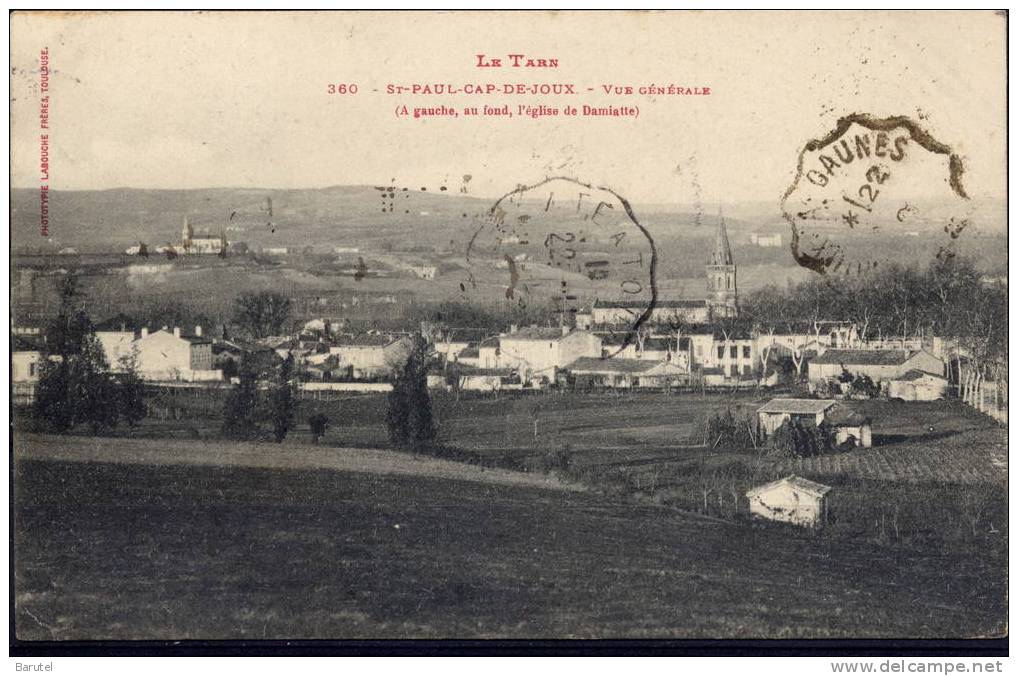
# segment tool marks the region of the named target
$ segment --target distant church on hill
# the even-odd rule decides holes
[[[659,298],[647,323],[653,325],[666,325],[671,322],[681,322],[687,324],[703,324],[715,319],[738,316],[737,269],[733,258],[725,221],[721,218],[706,268],[707,282],[707,297],[702,299],[675,299]],[[604,326],[632,322],[634,309],[646,307],[646,301],[596,300],[588,321],[595,326]],[[587,323],[584,318],[577,316],[578,323]]]
[[[196,234],[189,222],[189,218],[185,214],[182,230],[182,241],[178,249],[178,253],[193,254],[220,254],[228,245],[224,232],[217,236],[210,233]]]

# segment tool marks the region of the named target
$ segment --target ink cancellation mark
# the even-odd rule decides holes
[[[782,197],[781,209],[792,229],[791,252],[798,264],[820,273],[861,275],[902,256],[901,250],[874,251],[875,234],[934,234],[944,238],[937,255],[951,255],[951,246],[969,224],[971,206],[962,182],[964,167],[961,157],[945,144],[938,141],[907,116],[880,118],[865,114],[852,114],[840,119],[831,134],[809,141],[800,152],[794,181]]]
[[[479,220],[466,246],[467,278],[460,288],[465,294],[494,279],[504,280],[504,297],[508,303],[523,307],[533,304],[549,303],[564,319],[599,299],[622,303],[632,318],[622,329],[625,335],[621,349],[635,339],[636,331],[651,315],[658,296],[656,276],[657,254],[652,235],[637,217],[630,202],[613,190],[568,177],[550,177],[532,185],[520,185],[497,200]]]

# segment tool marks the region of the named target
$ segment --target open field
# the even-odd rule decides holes
[[[599,448],[631,449],[638,452],[643,448],[671,448],[687,445],[692,435],[699,444],[704,416],[720,408],[732,406],[734,410],[748,412],[770,397],[741,394],[676,395],[637,393],[601,394],[546,393],[534,395],[464,396],[459,399],[448,393],[432,393],[433,408],[443,443],[489,454],[506,451],[519,455],[542,453],[550,447],[572,445],[578,451]],[[303,423],[313,412],[325,412],[331,421],[325,442],[343,446],[386,447],[388,443],[384,422],[386,395],[354,394],[332,401],[302,400],[298,420]],[[147,420],[140,433],[145,435],[147,427],[164,430],[187,429],[190,424],[209,434],[217,430],[222,393],[200,394],[182,392],[174,395],[173,405],[182,409],[182,419],[172,421]],[[189,421],[189,411],[197,411],[204,420]],[[296,431],[298,436],[307,434],[306,426]]]
[[[219,453],[219,442],[162,441],[165,464],[30,460],[17,450],[39,440],[18,439],[15,464],[14,546],[17,633],[22,639],[534,637],[718,637],[867,636],[927,637],[1000,635],[1005,629],[1005,548],[972,546],[927,553],[799,533],[791,529],[734,523],[594,494],[424,476],[308,469],[300,446],[263,444],[263,452],[285,458],[275,467],[230,467],[184,462],[188,456]],[[151,453],[152,442],[112,438],[89,452]]]
[[[845,474],[863,478],[913,482],[934,481],[968,483],[992,482],[1001,483],[1006,482],[1007,462],[1007,436],[1005,430],[990,429],[978,431],[968,431],[945,437],[920,437],[891,445],[809,458],[799,458],[781,463],[782,467],[793,473],[817,477]]]
[[[545,474],[519,472],[382,449],[341,448],[290,442],[284,445],[249,442],[218,441],[214,443],[177,442],[159,439],[118,439],[103,437],[19,434],[15,445],[19,459],[28,460],[77,462],[105,462],[146,465],[182,465],[229,466],[272,469],[290,469],[295,468],[333,470],[384,475],[424,476],[461,481],[474,481],[489,484],[520,485],[558,490],[583,490],[582,486],[565,482]]]
[[[530,466],[554,449],[570,449],[575,466],[632,467],[665,475],[678,471],[686,472],[704,462],[703,425],[709,415],[731,409],[737,417],[753,414],[772,394],[672,394],[650,393],[588,394],[565,393],[491,397],[461,397],[436,392],[432,401],[442,443],[490,458],[506,458]],[[850,475],[859,478],[894,481],[933,481],[970,483],[1006,481],[1008,431],[958,401],[912,402],[873,400],[851,402],[852,406],[873,419],[874,448],[800,459],[761,458],[755,453],[711,453],[709,462],[762,462],[772,473],[795,472],[810,476]],[[348,447],[387,448],[389,444],[384,423],[385,395],[348,395],[336,401],[302,400],[292,440],[310,442],[306,419],[315,412],[325,412],[331,421],[323,444]],[[218,436],[222,393],[180,392],[171,401],[182,417],[170,420],[148,419],[136,430],[118,432],[146,438],[205,438]]]
[[[444,447],[453,449],[452,456],[489,466],[528,470],[533,476],[553,472],[570,483],[588,486],[595,490],[730,520],[746,518],[746,489],[792,473],[834,486],[829,533],[836,537],[925,549],[970,547],[972,539],[995,546],[1007,538],[1006,490],[1007,468],[1007,430],[957,401],[916,403],[880,400],[852,402],[873,419],[875,447],[808,458],[777,458],[754,450],[709,450],[702,446],[702,424],[708,415],[731,407],[738,417],[751,412],[766,398],[751,394],[668,394],[638,393],[590,395],[566,394],[457,398],[439,394],[433,401]],[[322,446],[382,450],[389,446],[384,424],[385,396],[359,394],[334,401],[304,401],[287,444],[312,449],[306,418],[315,411],[325,411],[332,421]],[[167,420],[150,419],[135,430],[120,429],[117,433],[147,440],[145,448],[158,448],[162,439],[207,440],[221,453],[234,446],[218,441],[220,402],[180,392],[174,399],[182,418]],[[350,466],[327,463],[321,466],[343,469]],[[59,457],[74,458],[75,449]],[[157,455],[141,457],[161,463]],[[325,448],[313,452],[328,455]]]
[[[737,418],[750,414],[771,395],[735,394],[663,394],[635,393],[611,395],[556,394],[517,398],[455,400],[449,397],[436,397],[435,406],[445,443],[497,461],[545,471],[551,468],[570,479],[608,491],[728,519],[746,518],[745,492],[751,487],[793,473],[835,486],[829,531],[837,536],[927,549],[968,547],[971,537],[1006,543],[1007,430],[958,401],[910,402],[879,400],[851,402],[854,407],[872,418],[875,447],[814,457],[789,459],[768,456],[756,451],[709,451],[702,446],[702,423],[708,415],[731,408]],[[342,411],[356,411],[332,432],[346,444],[365,437],[385,445],[384,428],[364,422],[381,419],[381,396],[346,403],[334,410],[343,422]],[[558,465],[564,451],[568,457],[567,466]]]

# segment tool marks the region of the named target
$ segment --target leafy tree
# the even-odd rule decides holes
[[[232,388],[224,403],[224,411],[223,434],[230,439],[245,440],[257,437],[259,433],[258,427],[259,415],[259,400],[257,383],[258,373],[250,359],[242,359],[239,368],[239,383]]]
[[[265,291],[257,293],[244,293],[236,298],[235,303],[234,322],[253,337],[258,338],[281,334],[290,316],[291,310],[291,302],[289,298],[276,292]]]
[[[330,422],[328,416],[323,413],[317,413],[309,417],[308,421],[312,432],[313,439],[316,444],[323,438]]]
[[[89,424],[95,433],[115,427],[122,413],[132,424],[145,415],[137,406],[125,407],[121,385],[111,374],[101,345],[96,337],[87,314],[77,306],[77,282],[74,276],[67,276],[61,284],[59,309],[56,316],[46,329],[46,340],[39,382],[37,386],[34,413],[52,431],[62,433],[70,430],[79,424]]]
[[[852,394],[868,398],[874,398],[880,396],[880,386],[873,381],[871,377],[865,374],[860,374],[853,379],[851,386]]]
[[[281,443],[293,427],[296,408],[296,403],[293,391],[293,382],[294,360],[292,355],[289,355],[277,371],[277,381],[270,395],[269,407],[273,425],[274,438],[277,443]]]
[[[389,393],[386,420],[390,440],[395,446],[411,450],[416,453],[427,452],[435,442],[436,432],[427,384],[428,352],[426,339],[417,334],[412,340],[405,362],[396,368],[393,379],[393,390]]]
[[[76,300],[78,294],[77,287],[77,278],[70,274],[61,281],[59,290],[60,298],[60,303],[57,315],[48,325],[45,332],[46,342],[46,348],[49,354],[65,358],[76,355],[82,351],[86,336],[92,331],[91,323],[87,315],[79,306]]]
[[[822,379],[812,384],[812,393],[819,398],[828,398],[840,396],[842,393],[840,388],[836,383],[836,381],[829,379]]]
[[[74,399],[75,423],[85,423],[91,425],[94,434],[116,426],[120,409],[119,389],[116,382],[111,375],[100,343],[93,333],[85,338],[80,354],[71,360],[71,382],[70,393]]]
[[[808,457],[823,454],[833,448],[836,435],[834,430],[828,423],[823,422],[819,425],[805,424],[793,418],[782,424],[771,436],[769,442],[769,454],[781,457]]]
[[[729,406],[723,413],[716,413],[707,420],[706,427],[706,442],[709,448],[720,449],[740,450],[756,448],[755,418],[751,414],[737,417]]]
[[[228,358],[222,363],[221,370],[222,370],[224,379],[228,381],[237,376],[239,371],[237,363],[233,358]]]
[[[133,353],[121,360],[121,370],[115,377],[119,385],[119,403],[120,413],[126,422],[132,427],[147,415],[148,410],[145,401],[144,385],[137,371],[137,360]]]
[[[1006,289],[999,284],[985,283],[973,259],[943,252],[924,269],[889,264],[870,274],[860,276],[816,275],[799,284],[785,288],[771,286],[746,294],[742,301],[742,315],[753,318],[757,323],[774,323],[779,316],[788,329],[810,325],[817,319],[855,321],[863,339],[884,336],[917,336],[929,331],[936,335],[963,339],[969,350],[983,354],[984,358],[998,358],[1006,348]]]
[[[47,428],[52,432],[61,433],[68,432],[74,425],[74,410],[70,402],[69,395],[71,379],[69,362],[65,360],[57,361],[43,359],[40,370],[40,377],[37,385],[34,406],[34,414],[37,419],[46,423]]]

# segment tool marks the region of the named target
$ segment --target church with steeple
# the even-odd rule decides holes
[[[705,298],[693,299],[679,299],[659,297],[648,321],[649,325],[667,325],[679,322],[690,324],[704,324],[717,319],[736,317],[738,312],[737,270],[732,253],[725,220],[722,215],[706,265],[707,293]],[[583,328],[613,326],[632,322],[634,311],[646,307],[646,302],[617,299],[596,299],[590,313],[577,314],[577,325]]]
[[[178,254],[220,254],[229,244],[223,231],[218,235],[207,233],[196,234],[187,216],[185,214],[181,234],[182,242],[174,247]]]
[[[737,272],[732,253],[725,222],[722,216],[706,268],[708,296],[706,300],[711,318],[730,317],[738,316]]]

